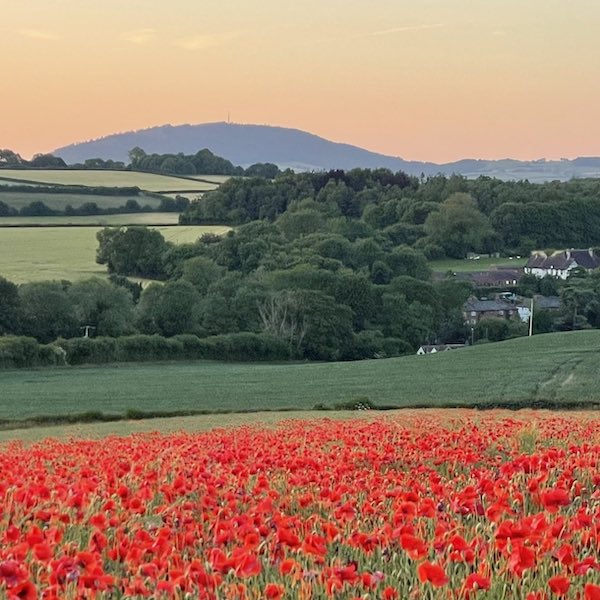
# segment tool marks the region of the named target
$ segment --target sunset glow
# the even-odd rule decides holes
[[[466,157],[535,159],[600,155],[600,44],[594,24],[600,23],[600,3],[594,0],[511,0],[476,2],[465,0],[288,1],[183,0],[167,3],[156,0],[85,2],[78,0],[29,0],[25,2],[4,2],[0,24],[0,50],[3,56],[0,125],[0,147],[11,148],[25,156],[112,133],[164,124],[195,123],[227,120],[292,127],[407,159],[445,162]]]

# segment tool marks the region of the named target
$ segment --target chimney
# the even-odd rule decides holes
[[[594,258],[594,253],[593,248],[590,247],[588,250],[588,253],[591,258]]]
[[[566,257],[566,259],[569,260],[571,259],[571,251],[572,250],[568,249],[565,251]]]

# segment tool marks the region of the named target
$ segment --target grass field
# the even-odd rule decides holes
[[[61,185],[76,185],[114,187],[131,187],[136,186],[141,189],[154,192],[182,190],[189,191],[206,191],[217,188],[220,183],[209,183],[188,178],[131,171],[105,170],[61,170],[43,169],[39,170],[3,169],[0,172],[0,184],[6,183],[2,179],[11,179],[40,184]]]
[[[333,407],[334,403],[367,396],[375,404],[403,407],[426,405],[437,407],[460,404],[493,404],[530,403],[536,401],[600,404],[600,380],[597,376],[600,362],[600,331],[585,331],[542,335],[473,347],[440,354],[343,363],[274,364],[233,364],[205,362],[154,364],[123,364],[112,366],[0,371],[0,388],[2,392],[0,419],[15,419],[96,411],[108,414],[123,414],[129,409],[148,411],[229,411],[310,409],[320,403]]]
[[[96,233],[100,227],[18,227],[16,228],[0,228],[0,275],[16,283],[31,281],[62,279],[75,280],[106,273],[105,267],[95,263],[95,254],[97,246]],[[221,234],[230,228],[222,226],[166,226],[157,228],[167,240],[176,243],[193,242],[205,232]],[[122,218],[128,215],[115,215]]]
[[[101,208],[114,208],[124,206],[128,200],[135,200],[141,206],[149,205],[153,208],[159,207],[160,199],[155,197],[142,194],[126,196],[120,195],[111,196],[86,194],[58,194],[15,192],[0,192],[0,201],[18,210],[34,202],[40,201],[53,210],[59,211],[63,211],[68,204],[75,208],[87,203],[95,203]],[[0,223],[3,221],[4,217],[0,217]]]
[[[444,273],[448,271],[459,272],[485,271],[498,266],[505,266],[517,269],[523,267],[527,261],[527,257],[516,258],[510,259],[506,258],[484,258],[476,260],[467,260],[449,259],[430,261],[429,266],[435,272],[440,272]]]
[[[84,226],[115,226],[138,225],[178,225],[179,213],[167,212],[168,213],[159,212],[150,212],[148,213],[135,213],[100,215],[78,216],[46,216],[26,217],[22,216],[8,217],[0,217],[0,228],[5,227],[27,226],[62,227],[69,225]]]

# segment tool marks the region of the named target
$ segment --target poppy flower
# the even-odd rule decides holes
[[[435,587],[443,587],[449,580],[443,568],[437,564],[433,564],[429,561],[425,561],[418,566],[417,571],[419,580],[423,583],[430,583]]]
[[[570,581],[567,577],[563,576],[556,576],[548,579],[548,584],[553,594],[559,597],[564,596],[568,592],[570,585]]]

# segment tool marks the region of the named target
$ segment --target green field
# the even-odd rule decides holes
[[[160,203],[160,198],[143,194],[126,196],[120,195],[108,196],[104,195],[82,194],[69,194],[59,193],[55,194],[41,193],[13,192],[0,192],[0,201],[15,209],[19,210],[33,202],[42,202],[51,209],[57,211],[64,211],[66,206],[78,207],[87,203],[95,203],[101,208],[117,208],[125,205],[128,200],[134,200],[141,206],[147,205],[153,208],[157,208]],[[4,217],[0,217],[0,224],[4,219]]]
[[[123,414],[129,409],[148,411],[229,411],[310,409],[320,402],[331,407],[337,402],[366,396],[376,404],[402,407],[423,406],[441,407],[451,405],[527,404],[537,401],[600,404],[600,380],[597,373],[600,360],[600,330],[540,335],[462,349],[440,354],[342,363],[264,364],[232,364],[203,361],[182,363],[145,364],[0,371],[0,388],[2,395],[0,419],[21,419],[44,415],[56,415],[98,411],[109,414]]]
[[[99,215],[77,216],[38,216],[32,217],[26,216],[4,217],[0,217],[0,228],[5,227],[27,226],[62,227],[69,225],[80,226],[116,226],[139,225],[178,225],[179,214],[171,212],[166,213],[160,212],[151,212],[149,213],[130,213]]]
[[[97,245],[96,234],[101,227],[16,227],[14,228],[0,228],[0,275],[16,283],[44,280],[75,280],[106,273],[105,266],[94,263]],[[229,228],[224,226],[166,226],[157,228],[169,242],[186,243],[195,241],[203,234],[209,232],[219,234],[226,232]],[[130,215],[115,215],[121,218]]]
[[[512,259],[506,257],[502,258],[484,258],[475,260],[459,259],[449,259],[429,261],[430,268],[435,272],[447,273],[447,271],[458,272],[466,272],[485,271],[497,267],[508,267],[518,269],[523,267],[526,263],[528,259],[527,257],[515,258]]]
[[[73,185],[113,187],[138,187],[144,190],[153,192],[170,191],[206,191],[214,189],[219,186],[218,175],[214,184],[189,178],[130,171],[107,170],[27,169],[1,169],[0,174],[0,184],[9,183],[2,180],[9,179],[40,184],[59,185]]]

